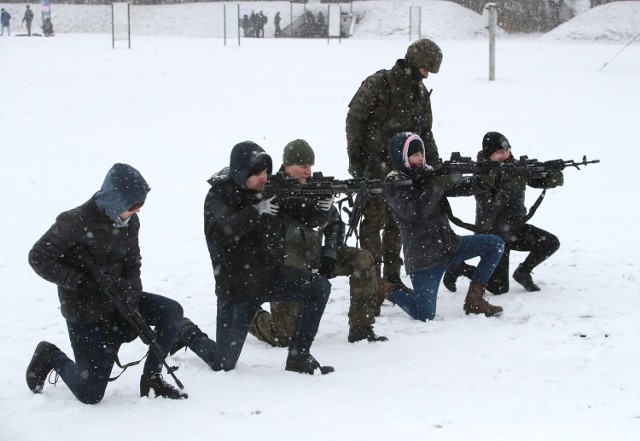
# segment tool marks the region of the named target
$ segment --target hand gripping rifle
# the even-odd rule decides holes
[[[82,265],[95,280],[102,291],[116,307],[118,311],[126,321],[136,332],[140,338],[162,362],[178,387],[182,390],[184,386],[174,373],[179,368],[176,366],[170,367],[166,361],[164,352],[156,340],[153,331],[137,309],[128,302],[125,296],[112,277],[101,272],[91,259],[86,251],[81,251],[77,255]]]
[[[296,178],[286,177],[277,182],[269,182],[263,191],[264,197],[277,196],[299,196],[316,198],[337,196],[342,194],[347,196],[337,202],[340,206],[349,216],[347,233],[345,234],[344,243],[355,233],[365,208],[373,194],[379,194],[383,192],[383,183],[378,179],[355,178],[344,180],[336,179],[330,176],[323,176],[322,173],[317,172],[302,185]],[[346,201],[351,209],[341,206]]]

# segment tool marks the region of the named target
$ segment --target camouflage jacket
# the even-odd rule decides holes
[[[347,147],[349,159],[349,171],[353,177],[362,177],[367,166],[370,178],[384,178],[391,169],[388,156],[387,146],[390,139],[398,132],[407,131],[418,133],[425,143],[427,162],[433,163],[439,159],[437,147],[432,132],[433,121],[430,98],[431,92],[427,90],[423,83],[412,78],[411,69],[404,59],[398,59],[391,70],[381,70],[365,79],[349,104],[349,109],[346,120]]]

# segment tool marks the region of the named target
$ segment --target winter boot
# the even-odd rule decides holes
[[[503,312],[503,308],[499,306],[493,306],[484,298],[486,285],[476,281],[471,281],[468,292],[464,302],[463,309],[466,314],[483,314],[488,317],[499,315]]]
[[[411,295],[415,294],[414,293],[413,289],[410,288],[405,285],[401,279],[399,275],[395,275],[391,276],[391,275],[385,278],[388,282],[394,285],[395,285],[395,289],[404,291],[405,292]]]
[[[60,350],[56,346],[46,341],[41,341],[36,348],[26,371],[26,381],[29,388],[33,393],[38,393],[42,392],[46,378],[53,369],[52,358],[54,352]]]
[[[197,332],[201,332],[199,328],[188,318],[184,316],[181,326],[175,339],[170,350],[170,355],[174,354],[178,351],[188,346],[188,340],[191,336]]]
[[[319,369],[322,375],[328,374],[335,371],[332,366],[321,366],[313,356],[309,353],[297,354],[292,354],[290,353],[287,358],[285,370],[295,372],[313,375],[316,368]]]
[[[159,395],[164,398],[177,399],[184,399],[188,398],[188,394],[175,388],[164,381],[162,376],[159,372],[151,375],[142,375],[140,383],[140,397],[148,397],[151,388],[155,393],[156,399]]]
[[[380,315],[381,311],[381,307],[385,299],[393,303],[393,293],[396,288],[395,286],[384,279],[378,277],[377,285],[377,289],[375,309],[374,308],[373,315],[376,317]]]
[[[366,340],[370,342],[379,342],[388,341],[388,337],[380,336],[376,335],[372,326],[351,326],[348,336],[348,342],[353,343],[367,339]]]
[[[521,265],[519,265],[513,274],[513,279],[523,286],[527,291],[531,292],[540,291],[540,287],[532,280],[531,271],[526,269]]]
[[[443,280],[443,284],[448,290],[455,293],[457,289],[456,284],[458,277],[464,276],[472,280],[475,272],[475,267],[467,264],[464,262],[460,262],[449,265],[444,275]]]

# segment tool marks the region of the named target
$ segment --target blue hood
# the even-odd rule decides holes
[[[243,189],[246,190],[245,182],[251,175],[256,174],[266,169],[269,176],[272,174],[272,161],[270,156],[257,144],[251,141],[245,141],[234,146],[231,152],[230,157],[229,175],[236,184]]]
[[[146,181],[142,176],[139,171],[127,164],[115,163],[107,174],[101,188],[95,195],[95,200],[97,205],[109,218],[115,222],[119,221],[119,215],[131,207],[135,204],[144,202],[148,193],[150,188]]]

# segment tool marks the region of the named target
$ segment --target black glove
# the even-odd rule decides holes
[[[428,184],[434,179],[435,175],[435,170],[431,169],[416,168],[411,171],[411,178],[416,189],[421,192],[425,190]]]
[[[337,263],[335,259],[327,256],[323,256],[320,263],[319,274],[327,278],[335,277],[335,271]]]

